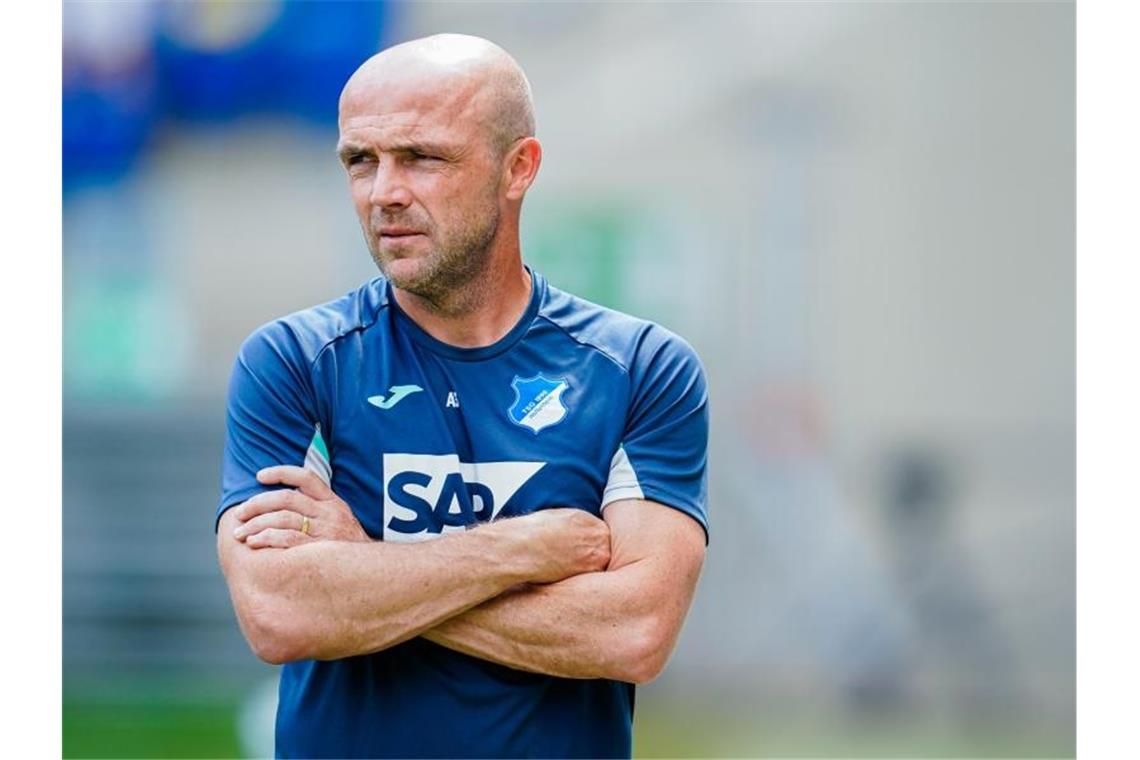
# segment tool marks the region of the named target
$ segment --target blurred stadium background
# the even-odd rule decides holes
[[[639,691],[635,752],[641,756],[1071,756],[1075,753],[1074,274],[1074,6],[1069,3],[534,4],[494,3],[65,2],[64,9],[64,756],[263,756],[270,753],[274,668],[256,661],[239,635],[215,558],[212,524],[218,489],[224,386],[237,345],[254,327],[285,313],[339,296],[373,274],[334,154],[336,97],[349,72],[367,56],[390,43],[444,30],[485,35],[515,54],[532,80],[546,159],[524,210],[524,256],[556,284],[602,303],[655,319],[689,338],[704,358],[712,387],[711,549],[694,608],[667,673]]]

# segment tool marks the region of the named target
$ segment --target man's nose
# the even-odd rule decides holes
[[[409,206],[412,200],[412,196],[407,186],[404,175],[399,166],[390,160],[381,160],[377,166],[373,181],[370,197],[370,201],[374,206],[389,208],[401,208]]]

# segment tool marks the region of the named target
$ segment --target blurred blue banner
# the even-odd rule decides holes
[[[196,121],[227,120],[252,114],[294,115],[317,124],[334,125],[340,88],[358,64],[381,47],[388,18],[387,2],[229,2],[205,0],[185,3],[65,3],[64,26],[63,148],[65,189],[83,184],[112,182],[126,173],[164,116]]]

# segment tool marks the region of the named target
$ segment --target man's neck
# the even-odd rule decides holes
[[[471,283],[451,299],[447,309],[443,309],[421,297],[399,288],[393,288],[394,297],[402,310],[422,329],[436,339],[453,346],[464,348],[474,348],[492,345],[503,337],[519,322],[530,301],[532,290],[531,275],[515,256],[512,261],[501,266],[489,268],[478,281]]]

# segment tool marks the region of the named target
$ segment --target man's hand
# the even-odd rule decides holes
[[[318,539],[348,541],[371,541],[349,507],[313,472],[300,467],[283,465],[264,469],[258,472],[257,477],[262,484],[283,484],[296,487],[297,491],[284,489],[263,493],[253,497],[237,508],[235,512],[240,524],[233,536],[251,548],[288,548]]]
[[[542,570],[532,582],[553,583],[578,574],[605,570],[610,560],[611,553],[609,528],[604,521],[582,510],[571,508],[552,508],[537,511],[523,516],[509,519],[511,527],[525,531],[527,545],[539,559]]]

